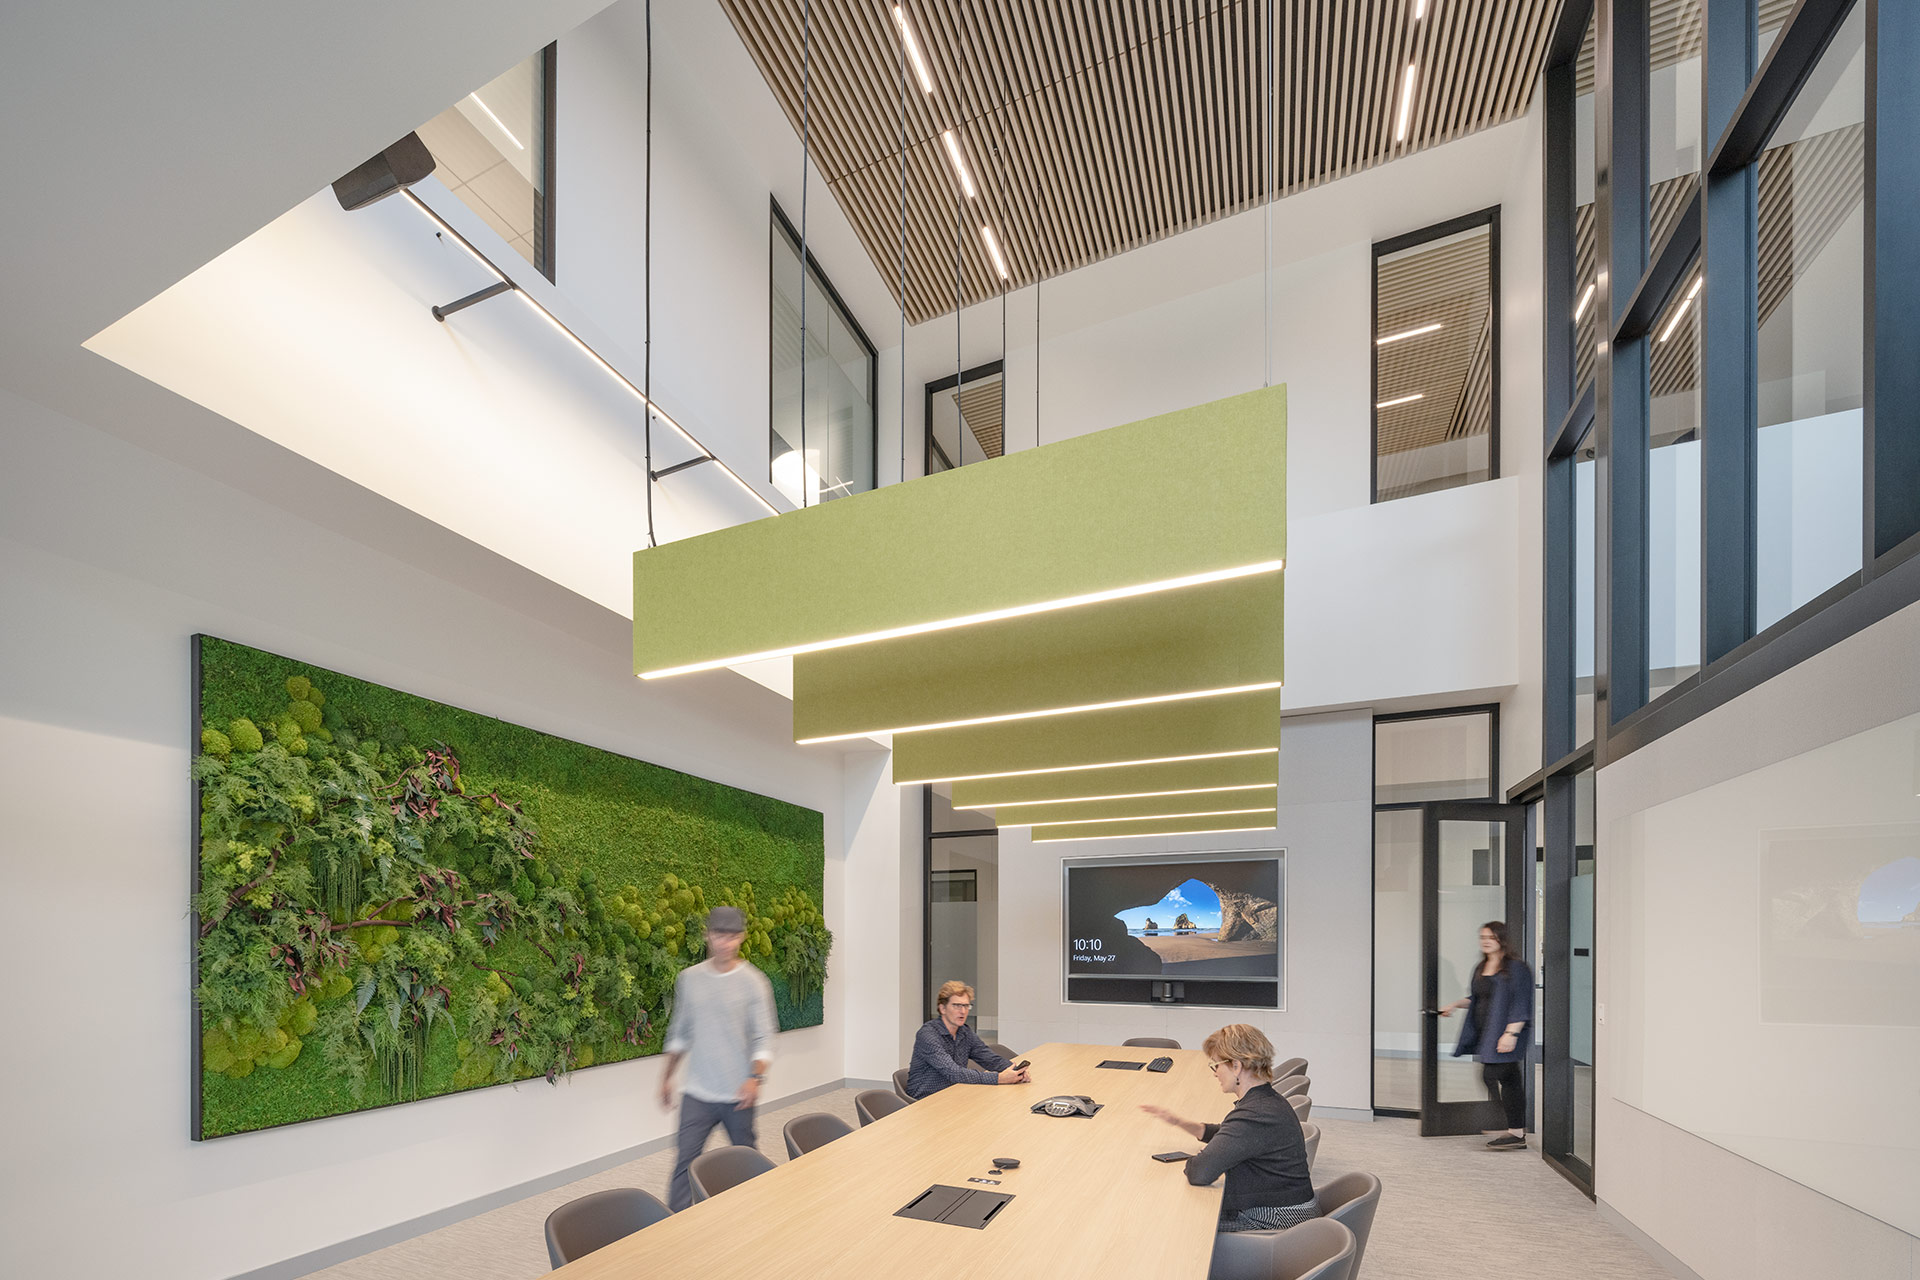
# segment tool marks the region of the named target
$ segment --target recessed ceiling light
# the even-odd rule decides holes
[[[1580,321],[1586,308],[1593,298],[1596,288],[1596,283],[1589,283],[1582,295],[1573,313],[1573,319],[1576,323]]]
[[[477,94],[473,93],[470,97],[493,123],[507,138],[516,149],[525,150],[524,146]]]
[[[1011,278],[990,226],[982,224],[981,233],[998,274],[1003,280]]]
[[[1443,327],[1442,323],[1436,322],[1381,337],[1376,339],[1376,346],[1384,346],[1405,339],[1437,331]]]
[[[1413,16],[1416,21],[1420,20],[1424,18],[1427,6],[1427,0],[1415,0]]]
[[[964,807],[978,809],[1049,804],[1085,803],[1140,798],[1154,798],[1171,796],[1252,790],[1272,790],[1275,784],[1270,782],[1226,786],[1094,795],[1077,795],[1051,798],[977,802],[972,802]]]
[[[1284,558],[1192,575],[955,617],[746,654],[742,654],[639,673],[641,679],[654,679],[715,669],[738,664],[875,642],[1109,601],[1284,570]]]
[[[915,70],[924,92],[931,95],[935,89],[932,80],[902,7],[895,5],[893,12],[902,35],[904,44]]]
[[[970,199],[975,198],[976,192],[974,185],[964,161],[955,133],[951,130],[947,130],[942,133],[943,143],[959,178],[966,197]]]
[[[911,779],[895,779],[896,785],[919,785],[942,782],[972,781],[990,779],[1088,771],[1113,768],[1261,755],[1278,755],[1276,746],[1162,757],[1144,758],[1088,764],[1063,765],[1019,770]]]
[[[1407,132],[1416,82],[1417,69],[1416,64],[1409,63],[1405,72],[1394,142],[1404,141]]]
[[[1697,277],[1685,295],[1670,321],[1661,335],[1659,341],[1665,343],[1680,323],[1703,284],[1703,275]]]
[[[1272,830],[1275,824],[1269,823],[1263,826],[1251,827],[1207,827],[1168,832],[1149,831],[1145,832],[1111,832],[1093,836],[1062,835],[1058,836],[1033,837],[1030,843],[1047,843],[1073,840],[1135,838],[1143,836],[1187,835]]]
[[[1416,393],[1409,395],[1376,403],[1376,409],[1382,409],[1413,402],[1423,399],[1424,393]]]
[[[1038,822],[1002,824],[1013,826],[1060,826],[1083,825],[1108,822],[1133,822],[1156,821],[1180,818],[1199,818],[1271,813],[1277,812],[1273,805],[1261,808],[1233,809],[1192,813],[1174,813],[1138,816],[1106,817]]]
[[[1282,687],[1280,680],[1088,704],[1073,705],[890,728],[873,728],[826,736],[796,739],[796,745],[809,745],[857,739],[883,733],[898,734],[953,729],[1105,710],[1111,710],[1264,691]]]

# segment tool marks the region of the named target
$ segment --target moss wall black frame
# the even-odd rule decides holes
[[[1370,322],[1369,339],[1372,346],[1369,359],[1370,451],[1370,503],[1379,503],[1378,358],[1379,261],[1385,256],[1484,225],[1490,227],[1489,254],[1490,357],[1490,424],[1488,481],[1500,479],[1501,401],[1501,345],[1502,321],[1500,209],[1497,205],[1374,243],[1370,261]]]
[[[774,453],[773,436],[774,361],[775,357],[773,310],[775,279],[774,255],[779,237],[784,236],[794,253],[802,258],[803,269],[802,290],[806,288],[806,276],[810,273],[867,353],[870,426],[869,474],[865,488],[848,492],[866,492],[878,487],[878,437],[877,350],[809,248],[803,249],[801,237],[775,200],[770,199],[771,222],[769,248],[768,367],[769,371],[768,466],[769,481]],[[803,396],[800,407],[802,433],[805,429],[805,404]],[[804,366],[804,347],[800,355]]]

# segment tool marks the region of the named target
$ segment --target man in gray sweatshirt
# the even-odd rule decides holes
[[[755,1145],[754,1110],[771,1056],[771,1043],[778,1026],[771,986],[763,972],[738,958],[746,923],[738,907],[718,906],[707,918],[707,960],[679,972],[665,1050],[667,1061],[661,1084],[661,1106],[671,1107],[673,1074],[683,1058],[686,1062],[677,1139],[677,1159],[669,1190],[669,1207],[676,1212],[691,1205],[690,1166],[716,1125],[724,1126],[732,1145]]]

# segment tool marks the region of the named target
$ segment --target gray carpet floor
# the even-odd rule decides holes
[[[1541,1160],[1536,1152],[1488,1153],[1481,1138],[1420,1138],[1410,1120],[1348,1121],[1326,1118],[1314,1173],[1319,1184],[1352,1170],[1372,1171],[1384,1182],[1381,1206],[1367,1248],[1364,1280],[1480,1280],[1491,1274],[1600,1280],[1668,1280],[1668,1273],[1626,1237],[1600,1219],[1594,1206]],[[674,1156],[667,1150],[314,1273],[325,1280],[529,1280],[548,1272],[542,1225],[550,1211],[575,1196],[612,1187],[637,1186],[665,1199]],[[786,1161],[781,1127],[794,1115],[827,1111],[855,1124],[852,1089],[810,1099],[792,1107],[762,1112],[758,1119],[759,1148],[773,1161]],[[725,1142],[718,1130],[711,1142]]]

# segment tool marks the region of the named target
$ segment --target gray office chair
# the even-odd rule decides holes
[[[1283,1080],[1275,1080],[1274,1087],[1277,1093],[1284,1098],[1289,1098],[1309,1094],[1311,1082],[1310,1077],[1299,1075]]]
[[[1319,1127],[1313,1124],[1303,1122],[1301,1126],[1310,1171],[1316,1158],[1321,1135]]]
[[[554,1270],[671,1215],[667,1206],[646,1191],[632,1188],[617,1188],[585,1195],[570,1201],[553,1211],[545,1220],[545,1240]]]
[[[1006,1045],[995,1042],[987,1042],[985,1046],[988,1050],[1009,1062],[1010,1064],[1018,1061],[1018,1055]]]
[[[852,1127],[838,1117],[827,1113],[810,1113],[789,1120],[782,1130],[790,1159],[795,1159],[853,1131]]]
[[[1208,1276],[1209,1280],[1352,1280],[1356,1243],[1353,1232],[1341,1222],[1323,1217],[1280,1231],[1217,1233]]]
[[[1157,1048],[1178,1050],[1182,1047],[1179,1041],[1173,1039],[1158,1037],[1137,1037],[1123,1041],[1123,1047]]]
[[[1307,1059],[1300,1057],[1293,1057],[1277,1065],[1273,1073],[1276,1083],[1294,1076],[1306,1074],[1309,1065]]]
[[[857,1094],[855,1101],[855,1108],[861,1127],[865,1126],[903,1109],[908,1105],[892,1092],[885,1090],[868,1090]]]
[[[916,1100],[908,1091],[908,1080],[910,1072],[908,1068],[902,1068],[892,1073],[892,1080],[894,1093],[902,1102],[910,1103]]]
[[[693,1160],[689,1170],[693,1203],[700,1203],[743,1182],[773,1169],[774,1164],[754,1148],[747,1146],[726,1146],[704,1152]]]
[[[1366,1245],[1377,1210],[1382,1188],[1381,1180],[1371,1173],[1354,1172],[1343,1175],[1315,1191],[1323,1219],[1341,1222],[1351,1230],[1356,1240],[1351,1275],[1358,1277]]]
[[[1298,1119],[1303,1122],[1307,1121],[1310,1116],[1312,1100],[1308,1095],[1303,1094],[1286,1099],[1292,1106]]]

